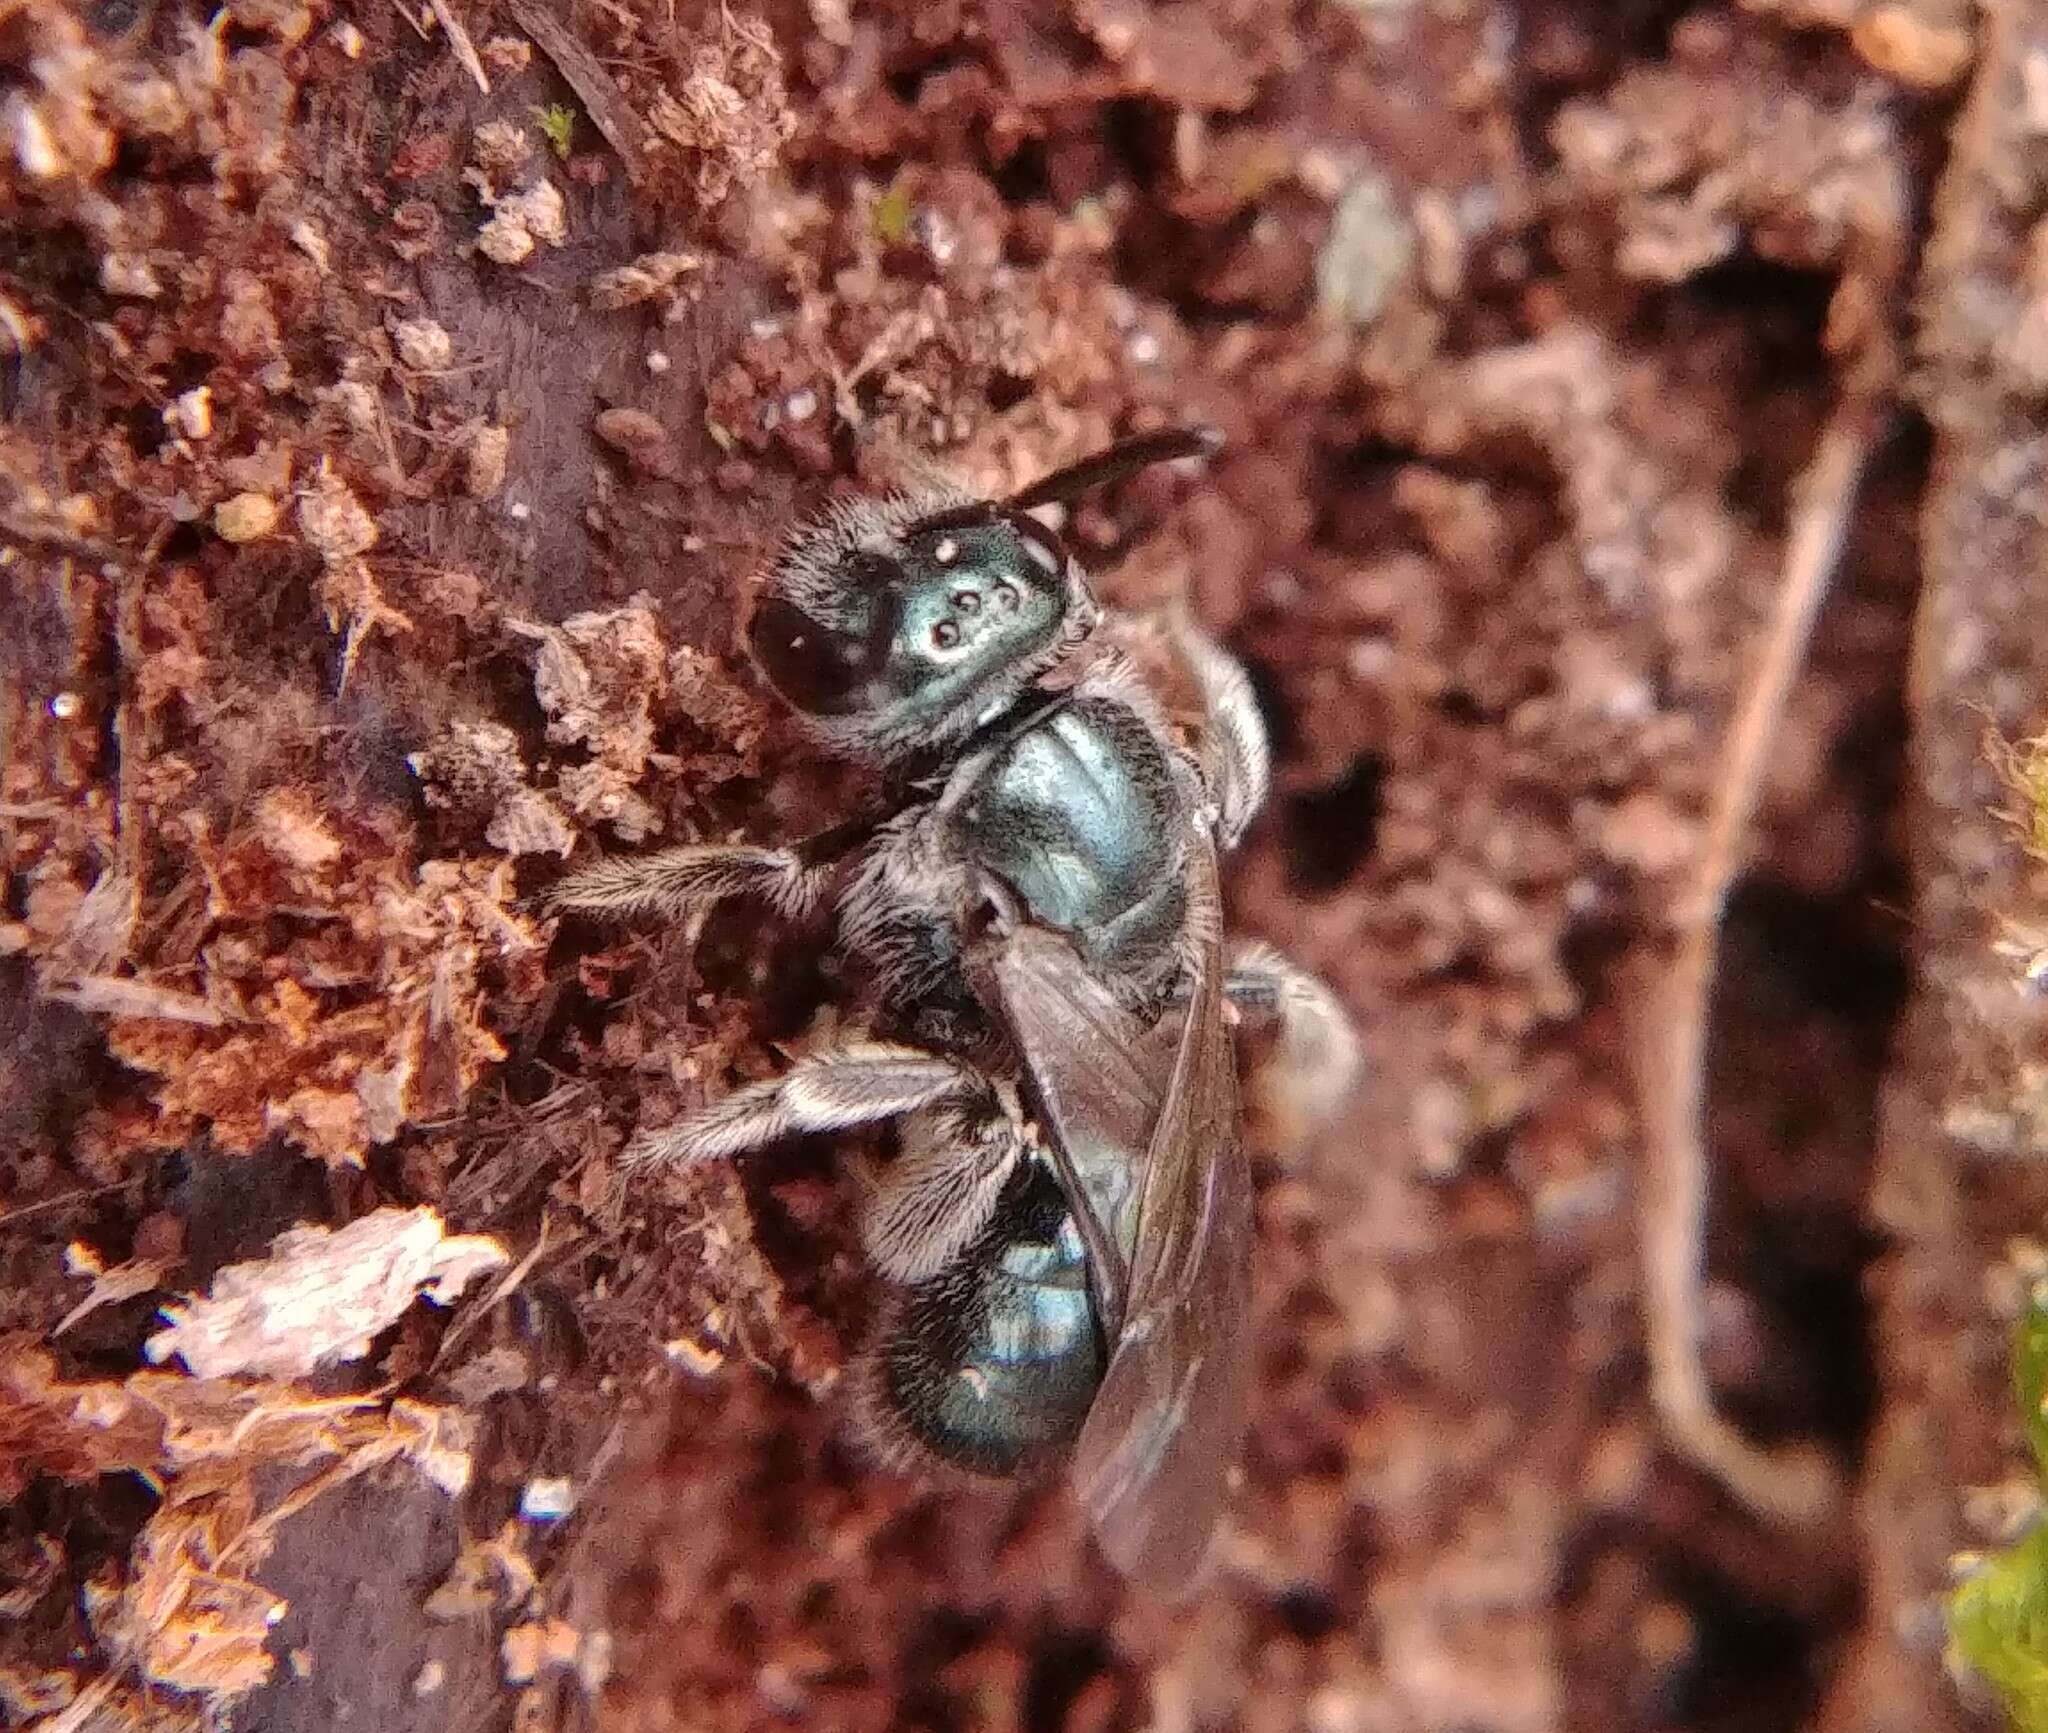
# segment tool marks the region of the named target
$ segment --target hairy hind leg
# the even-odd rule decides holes
[[[920,1282],[946,1267],[986,1224],[1011,1170],[1026,1152],[1027,1137],[1014,1090],[958,1061],[891,1043],[858,1043],[806,1055],[779,1078],[741,1087],[678,1125],[637,1138],[624,1157],[629,1168],[684,1164],[745,1153],[789,1136],[853,1130],[901,1120],[901,1149],[895,1160],[867,1176],[859,1229],[870,1258],[883,1275],[898,1282]]]
[[[737,844],[683,846],[643,855],[606,857],[562,880],[547,894],[549,908],[620,918],[653,915],[680,922],[702,914],[724,901],[743,896],[759,897],[784,918],[801,919],[818,909],[830,885],[831,867],[807,861],[798,849]]]
[[[1184,617],[1174,617],[1167,628],[1201,693],[1215,763],[1213,797],[1217,804],[1219,820],[1218,845],[1226,851],[1236,846],[1268,795],[1271,775],[1270,743],[1249,677],[1235,656]]]
[[[1325,983],[1292,963],[1270,945],[1244,941],[1231,947],[1225,981],[1225,995],[1244,1021],[1256,1028],[1272,1030],[1276,1038],[1272,1050],[1251,1070],[1246,1090],[1260,1115],[1288,1145],[1306,1140],[1330,1123],[1355,1087],[1363,1064],[1357,1035],[1345,1010]]]
[[[805,1056],[780,1077],[740,1087],[676,1126],[637,1138],[625,1154],[627,1166],[686,1165],[705,1159],[736,1155],[794,1135],[848,1130],[887,1122],[943,1105],[990,1114],[999,1111],[994,1084],[970,1066],[913,1048],[883,1043],[852,1043]]]
[[[804,919],[817,911],[830,893],[839,863],[902,813],[870,812],[787,845],[723,844],[686,845],[643,855],[604,858],[560,881],[547,896],[550,908],[617,917],[655,914],[679,921],[701,916],[721,902],[745,896],[758,897],[785,919]]]
[[[862,1241],[875,1268],[894,1283],[915,1284],[931,1279],[953,1264],[986,1227],[1013,1172],[1028,1155],[1028,1139],[1014,1089],[998,1084],[989,1098],[937,1105],[905,1117],[897,1159],[870,1176],[860,1223]]]

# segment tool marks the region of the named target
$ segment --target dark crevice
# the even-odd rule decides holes
[[[265,49],[272,42],[270,31],[253,26],[230,21],[220,33],[223,52],[229,59],[240,52]]]
[[[1201,288],[1217,264],[1243,243],[1255,220],[1251,213],[1211,226],[1198,225],[1173,216],[1149,203],[1134,210],[1118,235],[1117,277],[1135,292],[1167,307],[1192,331],[1214,330],[1249,311],[1220,302]]]
[[[1032,395],[1036,388],[1035,382],[1022,376],[1005,372],[997,372],[991,379],[987,392],[989,407],[997,414],[1005,413],[1023,403]]]
[[[139,460],[153,457],[165,441],[167,434],[161,409],[145,401],[130,408],[123,417],[131,454]]]
[[[902,1658],[906,1682],[901,1701],[899,1726],[951,1733],[972,1723],[962,1694],[941,1683],[942,1675],[989,1634],[990,1620],[945,1607],[930,1610],[906,1636]]]
[[[106,1069],[99,1058],[99,1032],[91,1016],[39,994],[25,959],[0,958],[0,1084],[0,1148],[11,1149],[35,1143],[51,1147],[63,1146],[89,1100],[95,1072]],[[0,910],[7,910],[16,900],[5,880],[0,880]]]
[[[1916,506],[1925,486],[1929,447],[1924,428],[1909,424],[1878,453],[1836,593],[1817,627],[1809,676],[1853,693],[1853,707],[1838,725],[1820,782],[1806,802],[1766,827],[1758,866],[1734,887],[1725,917],[1710,1025],[1707,1136],[1715,1176],[1714,1269],[1750,1301],[1755,1339],[1734,1341],[1723,1396],[1740,1421],[1765,1438],[1810,1437],[1825,1443],[1852,1469],[1861,1459],[1880,1394],[1865,1276],[1883,1246],[1868,1224],[1868,1196],[1880,1127],[1880,1103],[1895,1033],[1910,988],[1906,910],[1912,894],[1892,817],[1903,797],[1908,729],[1902,678],[1917,586]]]
[[[907,107],[915,108],[924,85],[933,78],[969,62],[968,57],[952,52],[943,52],[911,65],[892,69],[887,76],[887,84],[893,95]]]
[[[1760,949],[1780,984],[1809,1012],[1837,1021],[1850,1036],[1864,1065],[1881,1064],[1890,1032],[1908,986],[1908,968],[1891,921],[1859,889],[1832,895],[1813,895],[1762,875],[1739,880],[1731,895],[1726,918],[1734,947]]]
[[[196,523],[180,523],[164,537],[158,557],[167,564],[196,559],[206,545],[204,536]]]
[[[1388,762],[1378,754],[1366,753],[1357,758],[1341,776],[1324,787],[1291,797],[1286,803],[1284,821],[1290,876],[1296,888],[1308,894],[1327,894],[1342,888],[1369,856],[1376,840]]]
[[[1770,1604],[1719,1573],[1689,1567],[1675,1572],[1669,1587],[1674,1599],[1690,1616],[1695,1639],[1686,1661],[1672,1672],[1661,1692],[1663,1717],[1699,1733],[1762,1733],[1765,1729],[1803,1726],[1817,1702],[1810,1624],[1790,1610]]]
[[[1275,670],[1238,648],[1237,654],[1251,684],[1259,713],[1274,757],[1284,761],[1298,746],[1300,737],[1291,706],[1287,703],[1283,682]]]
[[[1056,1627],[1041,1632],[1034,1646],[1022,1696],[1019,1720],[1026,1733],[1062,1733],[1072,1706],[1091,1682],[1110,1669],[1115,1655],[1101,1632],[1096,1630]]]
[[[1559,943],[1559,961],[1567,977],[1587,1002],[1597,1002],[1609,992],[1615,969],[1625,961],[1641,937],[1635,923],[1617,912],[1603,910],[1575,920],[1566,928]]]
[[[1052,186],[1044,141],[1035,138],[1026,140],[1007,158],[994,168],[992,178],[998,194],[1012,208],[1044,202],[1052,196]]]
[[[1498,720],[1475,694],[1462,687],[1451,686],[1445,688],[1436,698],[1434,707],[1438,715],[1445,721],[1461,727],[1486,727]]]
[[[1810,447],[1819,430],[1817,405],[1825,402],[1832,367],[1824,342],[1825,325],[1838,280],[1832,272],[1791,266],[1743,253],[1643,299],[1632,322],[1632,337],[1644,347],[1681,358],[1682,366],[1714,377],[1712,389],[1726,390],[1718,380],[1733,368],[1748,433],[1721,488],[1726,505],[1772,534],[1783,532],[1795,467],[1783,461],[1787,448]]]
[[[1764,1437],[1818,1437],[1853,1466],[1875,1415],[1878,1387],[1865,1275],[1880,1246],[1863,1221],[1885,1060],[1909,980],[1899,936],[1874,908],[1866,887],[1818,897],[1767,878],[1753,876],[1737,885],[1726,918],[1710,1055],[1708,1132],[1723,1195],[1720,1212],[1727,1249],[1717,1266],[1756,1307],[1765,1367],[1727,1392],[1730,1407]]]
[[[1334,1595],[1319,1586],[1297,1585],[1282,1592],[1274,1602],[1274,1609],[1283,1627],[1289,1635],[1302,1642],[1315,1642],[1331,1635],[1343,1627],[1343,1611]]]
[[[1105,105],[1099,126],[1111,157],[1139,188],[1166,184],[1171,172],[1170,120],[1158,107],[1135,99],[1121,99]]]
[[[1787,1733],[1808,1724],[1823,1692],[1827,1672],[1817,1662],[1821,1633],[1854,1613],[1853,1579],[1847,1570],[1817,1598],[1780,1599],[1774,1591],[1775,1573],[1760,1561],[1732,1569],[1725,1558],[1706,1559],[1647,1542],[1617,1518],[1590,1523],[1569,1542],[1560,1579],[1569,1648],[1577,1652],[1568,1670],[1567,1722],[1715,1733]],[[1669,1647],[1618,1653],[1611,1642],[1615,1626],[1639,1620],[1646,1605],[1660,1609]]]

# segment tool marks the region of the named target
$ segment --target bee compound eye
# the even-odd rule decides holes
[[[771,684],[802,712],[821,715],[844,713],[852,705],[871,670],[866,645],[832,631],[802,609],[780,597],[770,597],[759,606],[747,630],[753,655]]]

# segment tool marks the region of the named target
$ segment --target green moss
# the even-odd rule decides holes
[[[2037,1293],[2015,1328],[2015,1384],[2030,1447],[2034,1455],[2037,1474],[2048,1480],[2048,1414],[2044,1414],[2044,1400],[2048,1400],[2048,1297]]]
[[[535,111],[539,127],[558,158],[566,160],[571,152],[576,120],[576,110],[565,104],[552,104]]]
[[[2048,1733],[2048,1526],[2036,1525],[2020,1542],[1988,1559],[1950,1596],[1948,1623],[1958,1656],[1995,1689],[2018,1733]]]
[[[910,197],[900,184],[894,184],[875,201],[872,213],[874,234],[886,247],[902,245],[909,235],[914,212]]]
[[[1995,1689],[2018,1733],[2048,1733],[2048,1523],[2037,1521],[2014,1545],[1980,1560],[1950,1597],[1947,1616],[1955,1655]],[[2048,1478],[2048,1416],[2042,1407],[2048,1395],[2048,1308],[2038,1295],[2020,1320],[2015,1333],[2014,1376],[2018,1401],[2038,1475]]]

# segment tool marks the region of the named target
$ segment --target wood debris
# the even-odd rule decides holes
[[[485,1235],[449,1235],[435,1210],[386,1207],[338,1230],[307,1224],[280,1234],[265,1260],[228,1266],[217,1274],[207,1295],[169,1303],[163,1309],[169,1327],[149,1339],[148,1356],[160,1363],[175,1356],[199,1377],[256,1376],[291,1378],[368,1353],[374,1336],[398,1320],[420,1296],[442,1306],[452,1304],[475,1278],[510,1261],[505,1248]]]

